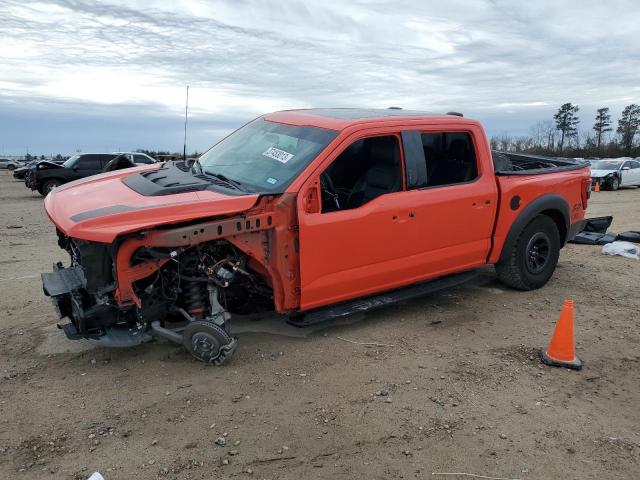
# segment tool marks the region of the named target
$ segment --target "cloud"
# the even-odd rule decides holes
[[[286,108],[341,106],[385,107],[391,105],[434,111],[459,110],[488,122],[489,132],[505,129],[522,134],[539,113],[548,119],[559,104],[569,101],[582,105],[583,123],[591,125],[590,112],[605,104],[617,114],[625,104],[640,101],[637,73],[640,69],[640,50],[636,49],[640,11],[635,1],[598,2],[594,1],[540,2],[478,1],[425,2],[378,0],[345,2],[334,0],[319,2],[265,0],[183,1],[143,0],[95,2],[79,0],[46,0],[35,2],[4,0],[0,5],[1,70],[0,75],[0,104],[12,105],[11,114],[26,126],[33,120],[28,105],[35,105],[50,119],[63,112],[68,122],[101,124],[99,114],[122,111],[168,125],[179,123],[184,104],[184,86],[189,83],[194,129],[215,122],[218,135],[263,112]],[[152,141],[153,135],[134,130],[110,130],[130,143]],[[194,137],[207,146],[209,136],[193,131]],[[8,109],[0,111],[0,125],[7,123]],[[1,143],[11,145],[15,142],[0,131]],[[87,140],[69,138],[68,149]],[[176,136],[163,133],[156,137],[156,143]],[[52,134],[57,128],[52,122],[42,134]],[[17,147],[25,140],[14,131]]]

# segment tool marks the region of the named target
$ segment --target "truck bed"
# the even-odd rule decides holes
[[[545,174],[562,171],[579,170],[585,167],[587,162],[565,158],[557,158],[538,155],[507,152],[491,150],[494,166],[495,175],[528,175]]]
[[[585,188],[585,182],[590,183],[588,164],[582,161],[563,158],[553,158],[541,156],[492,151],[499,194],[499,199],[493,239],[493,248],[487,263],[497,263],[503,245],[512,226],[522,211],[539,197],[548,196],[563,198],[567,205],[566,216],[567,230],[572,225],[582,220],[584,213],[582,194]],[[564,243],[568,231],[560,231]]]

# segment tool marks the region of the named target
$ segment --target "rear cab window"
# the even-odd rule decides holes
[[[471,135],[467,132],[429,132],[420,134],[425,161],[427,177],[425,187],[443,186],[469,182],[475,180],[478,176],[478,170],[476,154]]]

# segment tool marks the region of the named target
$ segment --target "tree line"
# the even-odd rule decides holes
[[[640,106],[635,104],[628,105],[623,109],[614,131],[609,107],[603,107],[598,109],[591,129],[580,129],[579,106],[571,103],[564,103],[558,110],[553,119],[540,121],[531,127],[529,135],[513,136],[505,134],[491,137],[490,142],[492,149],[497,150],[535,153],[545,155],[588,158],[586,157],[619,157],[626,156],[635,157],[640,156],[640,144],[637,140],[640,127]]]

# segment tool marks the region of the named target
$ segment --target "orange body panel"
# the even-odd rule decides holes
[[[514,221],[523,208],[536,199],[546,194],[559,194],[565,198],[570,210],[570,224],[575,224],[583,220],[586,208],[583,204],[581,195],[584,189],[585,182],[590,182],[589,172],[587,168],[579,170],[558,172],[539,175],[496,176],[500,192],[500,205],[493,237],[493,248],[487,262],[492,264],[497,262],[506,238]],[[516,196],[520,197],[520,203],[522,207],[514,211],[510,206],[511,199]]]
[[[121,170],[90,177],[61,186],[45,198],[45,209],[52,222],[69,237],[104,243],[110,243],[120,236],[158,226],[238,213],[248,210],[256,203],[259,195],[232,196],[210,191],[191,192],[159,196],[142,196],[129,188],[120,180],[136,172],[158,169],[158,165]]]
[[[489,151],[482,129],[476,124],[459,122],[446,127],[447,131],[470,131],[478,148],[479,178],[469,183],[396,192],[384,195],[356,209],[326,213],[306,213],[304,205],[299,204],[301,293],[301,309],[308,309],[406,285],[485,264],[490,248],[498,194]],[[423,122],[410,125],[389,122],[389,126],[363,129],[344,138],[339,147],[322,161],[320,171],[327,167],[343,149],[357,139],[374,134],[393,134],[401,130],[414,129],[426,132],[442,129],[442,125]],[[317,180],[312,176],[302,190],[313,187]],[[298,203],[305,201],[302,194]]]

